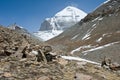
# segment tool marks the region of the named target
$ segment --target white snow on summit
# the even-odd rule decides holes
[[[66,21],[70,21],[68,20],[71,19],[77,22],[79,21],[86,16],[86,13],[79,9],[71,6],[69,6],[67,7],[61,11],[56,14],[55,17],[57,17],[58,20],[61,20],[62,17],[65,17]]]
[[[64,31],[65,30],[72,26],[78,22],[87,15],[85,12],[75,7],[71,6],[67,6],[67,7],[55,14],[56,15],[51,18],[46,18],[41,25],[40,30],[38,32],[34,33],[36,36],[41,38],[45,41],[50,39],[58,35]]]

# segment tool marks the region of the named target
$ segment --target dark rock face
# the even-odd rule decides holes
[[[64,21],[60,20],[62,21],[58,21],[54,22],[56,21],[52,22],[52,21],[49,17],[49,20],[45,20],[41,25],[40,29],[38,30],[41,31],[52,30],[56,29],[54,30],[65,30],[69,28],[75,24],[76,23],[78,22],[72,21],[67,21],[69,22],[62,20]],[[64,18],[63,17],[63,19],[64,19]],[[53,24],[54,24],[54,25],[53,26]]]
[[[52,59],[56,59],[56,55],[53,55],[49,53],[47,54],[45,54],[47,61],[48,62],[50,62],[54,60]]]
[[[41,29],[40,27],[39,31],[52,30],[52,26],[50,24],[46,19],[41,25]],[[48,28],[48,26],[49,26],[49,27]]]

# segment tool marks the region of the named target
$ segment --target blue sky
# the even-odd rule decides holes
[[[43,21],[45,18],[54,16],[57,12],[70,5],[71,5],[75,6],[84,11],[87,13],[91,12],[98,6],[105,1],[107,0],[0,0],[0,24],[6,26],[7,26],[16,22],[17,24],[22,26],[28,30],[28,31],[33,32],[38,31],[40,27],[40,25]]]

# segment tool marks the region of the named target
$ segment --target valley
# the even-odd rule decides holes
[[[8,27],[1,25],[0,26],[0,80],[120,80],[120,1],[118,0],[107,0],[107,1],[103,3],[92,12],[88,14],[81,10],[77,8],[72,6],[68,6],[54,15],[54,16],[50,18],[46,18],[41,25],[40,30],[33,33],[30,33],[28,30],[21,26],[17,24],[9,25]]]

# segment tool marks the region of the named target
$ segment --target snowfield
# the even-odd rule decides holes
[[[71,55],[72,54],[81,50],[81,49],[90,48],[94,48],[96,46],[86,45],[84,46],[80,46],[80,47],[75,49],[71,51]]]
[[[64,59],[69,60],[73,60],[77,61],[86,62],[99,65],[101,64],[93,61],[92,61],[84,59],[78,57],[66,56],[60,56]]]
[[[39,31],[36,33],[34,33],[34,35],[42,39],[44,40],[42,41],[46,41],[56,36],[57,36],[63,32],[62,30],[47,30],[45,31]]]

